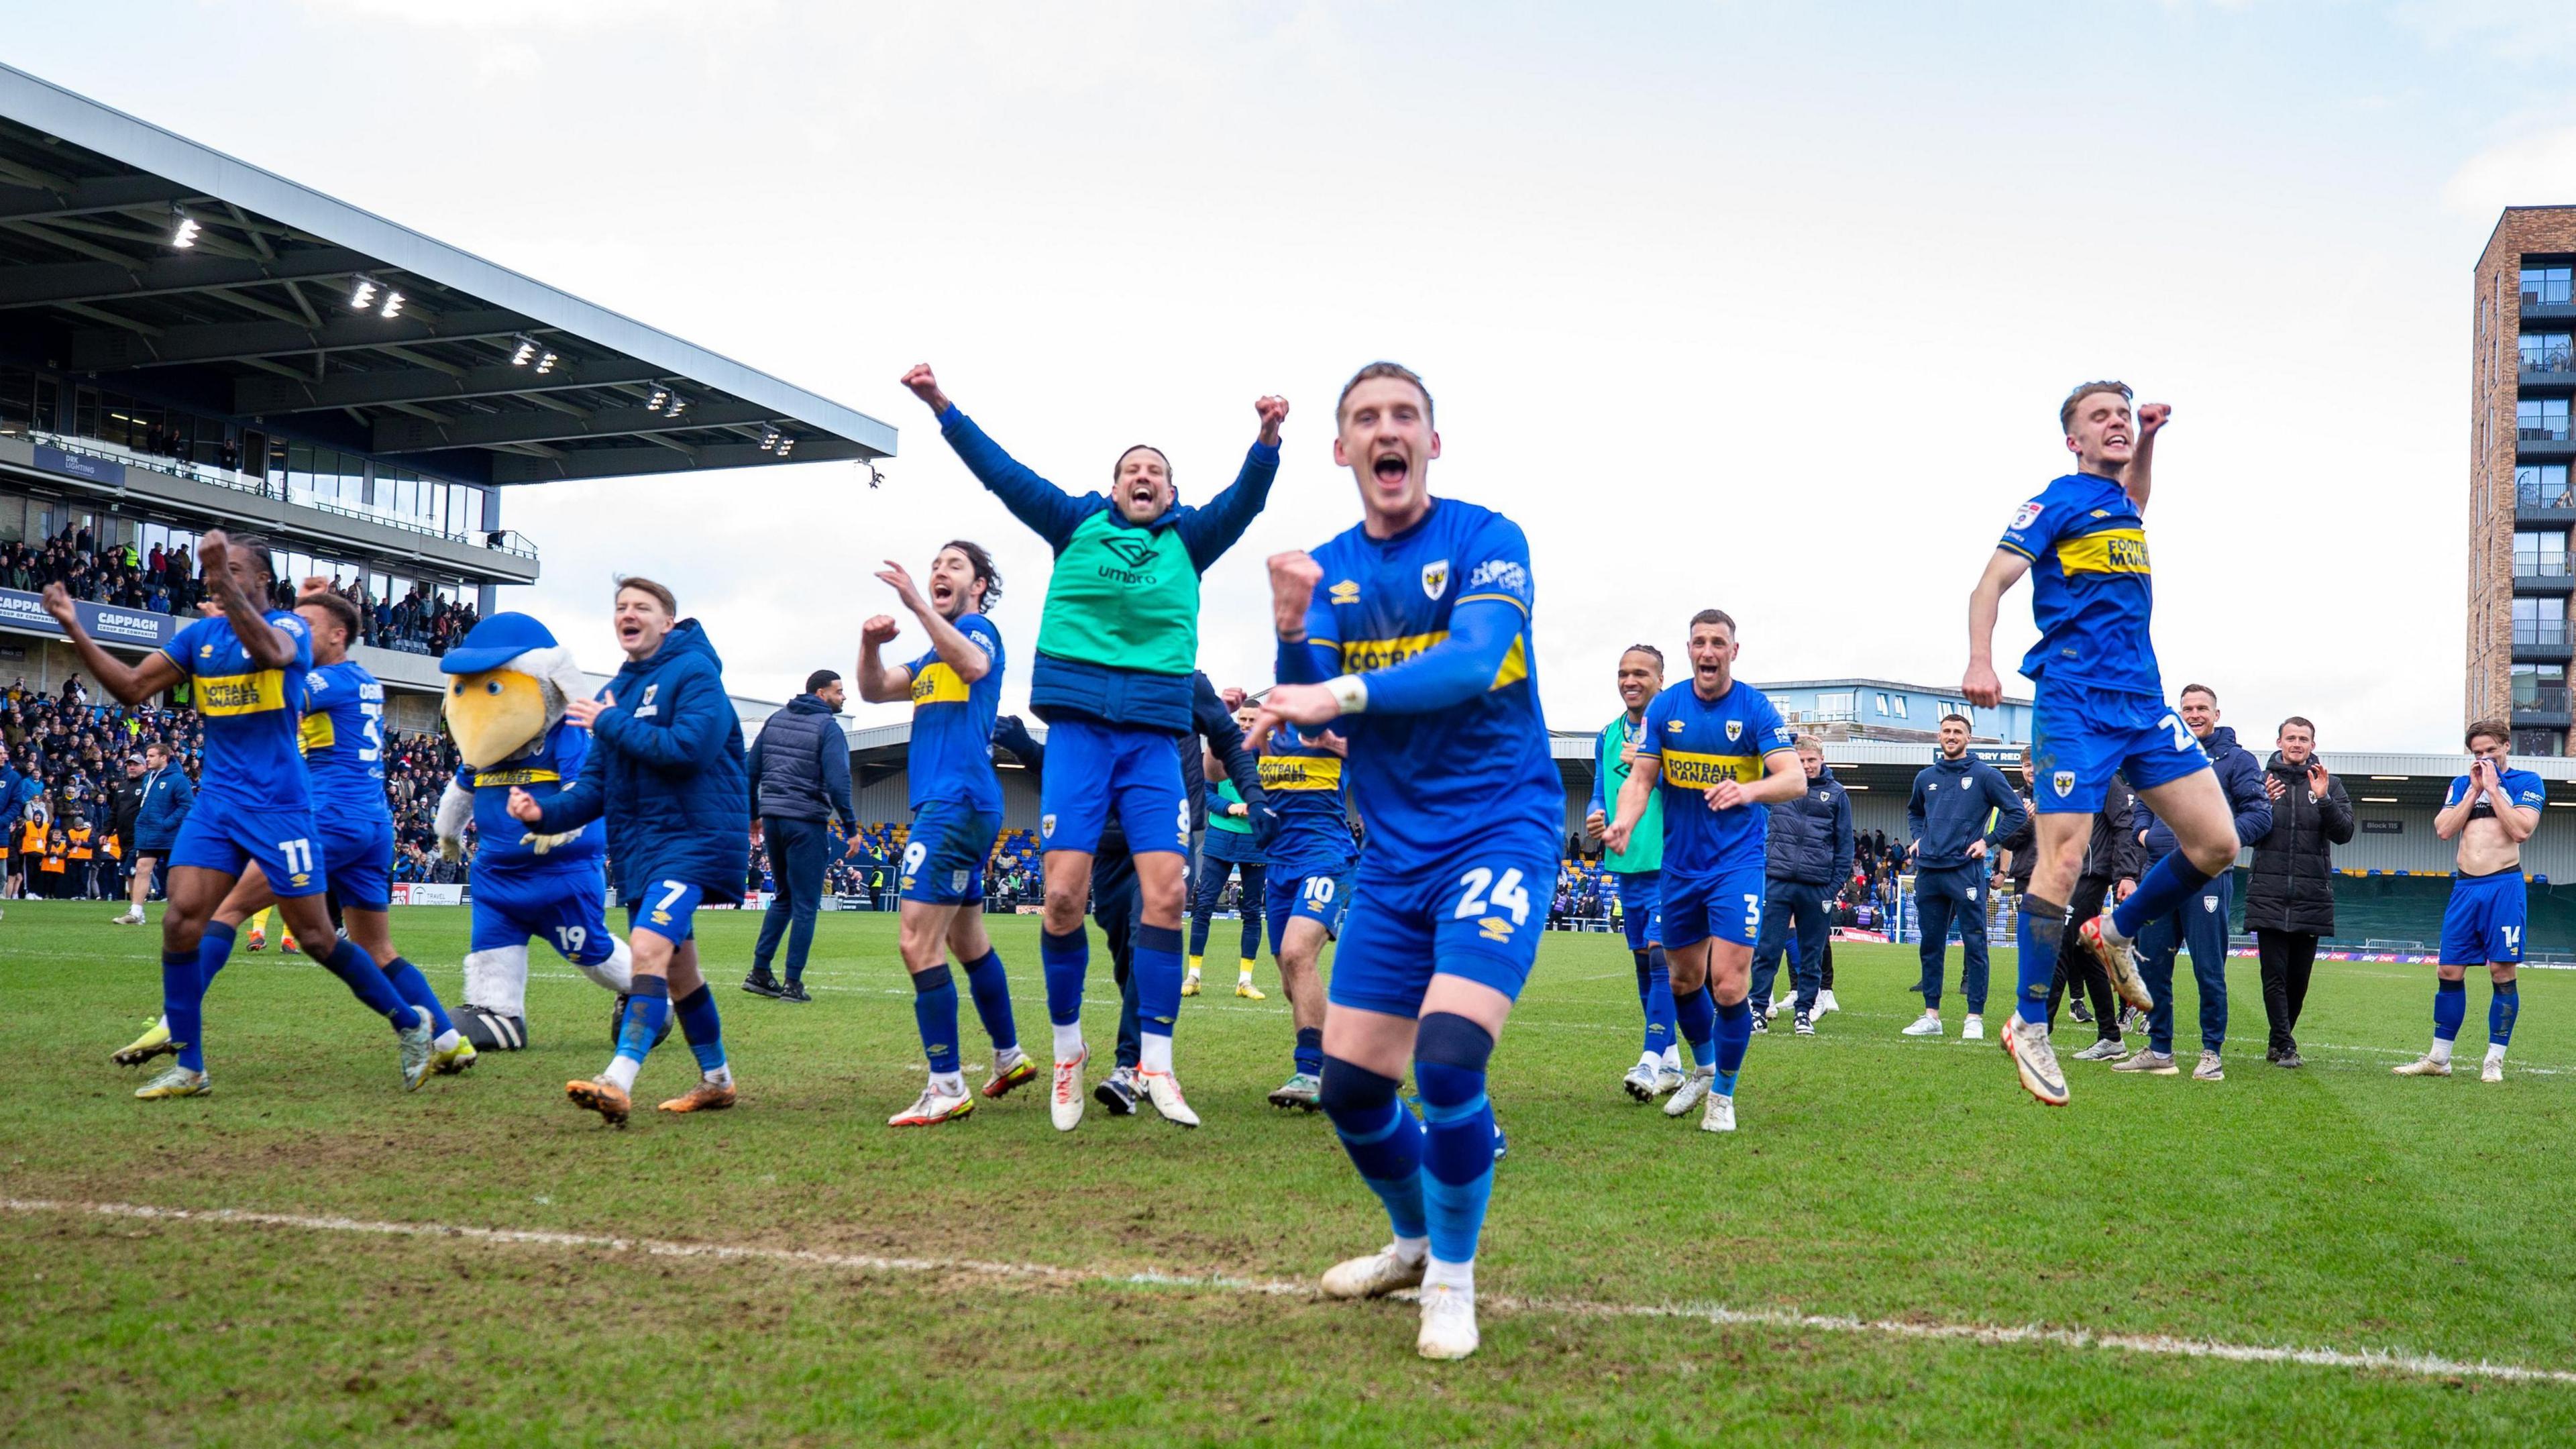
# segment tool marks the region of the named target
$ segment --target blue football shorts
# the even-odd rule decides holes
[[[641,893],[640,898],[626,902],[631,931],[645,931],[662,937],[676,946],[693,938],[693,915],[705,896],[699,886],[676,880],[663,879],[650,882]]]
[[[480,866],[472,873],[470,950],[476,952],[525,946],[531,938],[543,939],[565,958],[579,965],[594,965],[613,954],[614,942],[605,917],[605,884],[600,866],[594,861],[581,868],[558,868],[524,875],[516,871]]]
[[[1046,745],[1046,768],[1041,778],[1041,851],[1066,850],[1095,854],[1110,809],[1117,811],[1132,854],[1163,852],[1189,854],[1191,820],[1174,735],[1146,729],[1117,727],[1081,718],[1052,723]]]
[[[2527,911],[2527,887],[2518,866],[2484,875],[2456,875],[2444,913],[2439,961],[2447,965],[2512,964],[2522,961]]]
[[[385,814],[326,809],[317,816],[323,858],[327,866],[330,892],[344,909],[389,910],[394,838],[391,821]]]
[[[1337,1006],[1407,1017],[1416,1017],[1434,973],[1475,981],[1516,999],[1533,967],[1557,873],[1556,839],[1522,830],[1465,843],[1427,862],[1393,862],[1379,845],[1363,851],[1334,963],[1327,999]]]
[[[1758,848],[1748,858],[1706,875],[1685,878],[1668,865],[1661,873],[1660,923],[1664,948],[1671,953],[1712,939],[1754,947],[1758,942],[1767,882],[1764,858]]]
[[[981,904],[984,892],[984,864],[999,831],[999,816],[977,811],[961,802],[933,801],[916,811],[903,856],[900,892],[902,900],[934,905]]]
[[[1291,917],[1317,921],[1330,939],[1340,938],[1352,896],[1352,872],[1347,863],[1338,869],[1301,874],[1282,871],[1274,866],[1264,885],[1264,909],[1272,956],[1278,957],[1287,925]]]
[[[2111,775],[2121,773],[2132,788],[2142,792],[2212,767],[2205,753],[2175,711],[2155,696],[2081,685],[2052,685],[2043,677],[2037,691],[2033,711],[2033,797],[2039,814],[2092,814],[2102,809]]]
[[[1629,949],[1636,951],[1662,946],[1660,872],[1614,873],[1611,877],[1616,883],[1622,914],[1622,924]]]
[[[167,862],[170,867],[210,869],[238,878],[249,864],[258,864],[278,898],[317,896],[329,889],[329,875],[311,810],[303,806],[290,809],[254,808],[220,796],[201,795],[182,825]]]

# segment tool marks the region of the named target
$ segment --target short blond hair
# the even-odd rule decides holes
[[[2110,380],[2081,383],[2065,399],[2060,409],[2061,431],[2071,433],[2073,415],[2084,398],[2096,394],[2117,392],[2125,401],[2133,401],[2134,393],[2125,383]]]

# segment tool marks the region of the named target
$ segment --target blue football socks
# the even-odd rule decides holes
[[[236,941],[237,927],[210,921],[202,933],[200,945],[194,955],[199,973],[198,995],[201,1001],[204,992],[227,963]]]
[[[1687,995],[1676,993],[1675,999],[1677,1030],[1692,1051],[1695,1064],[1708,1065],[1715,1061],[1716,1012],[1713,997],[1704,985]]]
[[[415,964],[399,956],[384,971],[397,993],[406,1004],[426,1010],[431,1018],[434,1036],[443,1037],[455,1028],[431,986]]]
[[[1661,946],[1631,953],[1636,961],[1641,1002],[1645,1020],[1643,1051],[1659,1058],[1677,1043],[1676,1003],[1670,985],[1668,964]]]
[[[378,967],[365,949],[345,938],[335,938],[334,947],[322,964],[345,984],[356,998],[371,1011],[385,1017],[397,1032],[412,1027],[416,1021],[414,1008],[404,1000],[385,971]]]
[[[197,952],[163,952],[164,1019],[172,1041],[178,1045],[178,1065],[201,1073],[205,1068],[202,1035],[202,977],[200,963],[204,948],[203,944]],[[227,948],[232,933],[225,930]],[[209,927],[208,936],[210,943],[214,928]]]
[[[671,1010],[704,1076],[729,1082],[719,1013],[710,987],[703,982],[697,990],[671,1004]],[[954,993],[952,988],[950,995],[952,1027],[954,1019]]]
[[[1385,1207],[1396,1239],[1421,1241],[1428,1232],[1421,1168],[1424,1150],[1422,1125],[1397,1101],[1399,1082],[1329,1055],[1322,1060],[1319,1102],[1359,1174]]]
[[[943,963],[910,975],[916,994],[914,1005],[917,1027],[931,1073],[940,1077],[960,1072],[958,1044],[959,1008],[958,996],[948,964]]]
[[[1057,1027],[1073,1027],[1079,1024],[1089,953],[1088,931],[1078,924],[1073,931],[1060,934],[1050,931],[1041,931],[1041,965],[1050,1020]]]
[[[2047,1023],[2049,998],[2055,983],[2065,924],[2066,907],[2025,892],[2018,924],[2017,1011],[2024,1021],[2043,1025]]]
[[[2434,1007],[2435,1039],[2448,1043],[2455,1040],[2466,1017],[2466,1001],[2465,980],[2438,980]]]
[[[617,1058],[641,1064],[663,1032],[672,1012],[666,978],[638,973],[632,977],[626,1012],[616,1051]]]
[[[2491,998],[2489,1022],[2490,1044],[2497,1048],[2509,1045],[2519,1008],[2518,981],[2507,981],[2494,984]]]
[[[1136,987],[1139,1013],[1140,1069],[1151,1071],[1170,1071],[1170,1043],[1178,1013],[1183,973],[1181,934],[1177,928],[1140,925],[1135,930],[1131,970]]]
[[[2135,891],[2111,913],[2111,927],[2124,939],[2134,940],[2145,923],[2171,914],[2199,892],[2213,877],[2198,870],[2182,850],[2174,850],[2161,857],[2140,880]]]
[[[1720,1095],[1732,1096],[1747,1051],[1752,1030],[1752,1014],[1749,1000],[1739,1000],[1732,1005],[1715,1005],[1715,1078],[1712,1090]]]
[[[1435,1012],[1422,1017],[1416,1039],[1414,1073],[1422,1104],[1425,1142],[1422,1179],[1432,1258],[1444,1263],[1465,1264],[1474,1260],[1494,1172],[1496,1128],[1485,1084],[1493,1037],[1480,1025],[1453,1013]]]
[[[998,951],[989,949],[981,958],[964,966],[974,1008],[991,1043],[998,1049],[1017,1047],[1018,1043],[1006,972]]]

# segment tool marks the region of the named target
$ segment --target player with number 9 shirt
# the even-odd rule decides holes
[[[1419,1350],[1426,1358],[1461,1359],[1477,1347],[1472,1266],[1494,1169],[1494,1129],[1485,1071],[1496,1037],[1531,969],[1545,920],[1530,898],[1553,883],[1563,795],[1540,706],[1531,621],[1533,590],[1526,537],[1510,519],[1473,503],[1429,494],[1427,472],[1440,450],[1431,400],[1419,376],[1393,363],[1374,363],[1352,378],[1337,405],[1334,460],[1355,474],[1364,520],[1311,554],[1285,553],[1270,560],[1281,684],[1265,699],[1252,733],[1257,746],[1276,722],[1333,727],[1348,740],[1348,790],[1369,828],[1329,989],[1319,1098],[1357,1168],[1385,1205],[1396,1239],[1383,1251],[1337,1265],[1322,1281],[1328,1297],[1370,1297],[1421,1284]],[[1396,1098],[1409,1059],[1424,1113],[1419,1125]]]

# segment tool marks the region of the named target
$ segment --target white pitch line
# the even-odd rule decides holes
[[[914,1258],[709,1243],[689,1243],[532,1229],[503,1229],[226,1209],[187,1209],[135,1204],[63,1202],[0,1198],[0,1210],[24,1216],[50,1215],[275,1228],[366,1236],[630,1253],[669,1258],[759,1262],[791,1267],[886,1273],[971,1275],[1006,1281],[1113,1287],[1172,1287],[1268,1297],[1315,1297],[1310,1283],[1229,1275],[1112,1271],[970,1259]],[[1625,1304],[1488,1294],[1479,1303],[1490,1310],[1597,1318],[1686,1319],[1714,1324],[1997,1346],[2042,1346],[2245,1363],[2391,1372],[2415,1376],[2576,1385],[2576,1371],[2453,1359],[2393,1350],[2350,1350],[2238,1343],[2164,1335],[2114,1333],[2044,1326],[1925,1322],[1682,1304]]]

